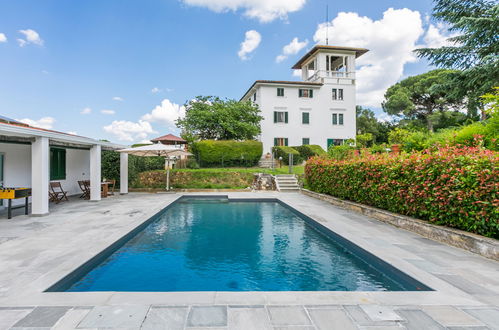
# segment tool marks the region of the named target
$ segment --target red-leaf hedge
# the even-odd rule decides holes
[[[499,153],[474,147],[446,147],[435,150],[408,154],[387,154],[365,155],[339,161],[327,158],[313,157],[306,163],[305,176],[308,187],[314,191],[357,202],[430,221],[437,224],[444,225],[499,239]]]

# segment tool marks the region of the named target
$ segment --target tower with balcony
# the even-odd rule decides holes
[[[367,49],[360,48],[316,45],[295,64],[292,69],[301,70],[301,81],[257,80],[244,95],[240,100],[250,100],[258,105],[264,118],[261,124],[262,131],[259,138],[263,143],[265,153],[270,151],[273,145],[282,145],[295,146],[305,144],[316,144],[326,149],[330,146],[342,144],[345,140],[355,138],[356,132],[356,87],[355,64],[356,58],[366,53]]]

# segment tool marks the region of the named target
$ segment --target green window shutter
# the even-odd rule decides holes
[[[311,88],[309,91],[309,97],[312,98],[313,98],[313,91]]]
[[[64,180],[66,177],[66,150],[58,148],[50,148],[50,180]]]
[[[277,123],[277,113],[278,112],[274,111],[274,123]]]
[[[278,138],[274,138],[274,146],[278,146]]]
[[[309,145],[310,143],[310,139],[308,138],[302,138],[302,145]]]
[[[331,148],[329,147],[332,146],[334,144],[334,140],[332,139],[327,139],[327,149]]]
[[[287,146],[288,146],[288,138],[284,138],[284,145]]]
[[[332,123],[333,125],[337,125],[338,124],[337,115],[338,114],[332,114]]]
[[[307,112],[303,112],[302,115],[302,123],[305,124],[309,124],[309,113]]]
[[[343,114],[339,114],[339,125],[343,125],[344,121],[343,122],[343,117],[344,115]]]
[[[299,89],[299,97],[303,97],[303,90],[301,89]]]
[[[288,112],[285,112],[285,123],[288,123]]]

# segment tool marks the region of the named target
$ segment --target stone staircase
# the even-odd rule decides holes
[[[275,177],[276,189],[281,192],[295,192],[299,191],[299,188],[298,181],[295,175],[291,174],[283,174],[281,175],[276,175]]]

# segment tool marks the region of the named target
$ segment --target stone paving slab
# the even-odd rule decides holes
[[[398,310],[399,315],[401,315],[406,322],[404,325],[408,330],[422,330],[420,329],[429,330],[443,330],[446,329],[421,310],[409,309],[407,310]]]
[[[336,329],[351,330],[355,330],[356,327],[345,311],[341,309],[312,309],[308,311],[308,312],[314,324],[319,330]]]
[[[189,314],[187,320],[187,327],[222,327],[227,326],[227,306],[195,306],[190,309]]]
[[[149,306],[139,306],[131,305],[129,306],[98,306],[92,309],[77,326],[78,329],[93,328],[119,328],[126,329],[139,328],[143,322],[149,309]]]
[[[36,328],[34,327],[42,328],[44,327],[49,328],[53,326],[58,322],[60,318],[64,316],[71,307],[57,306],[59,307],[37,307],[28,314],[22,319],[17,322],[12,328]]]
[[[228,328],[236,330],[261,330],[272,329],[269,317],[266,310],[264,306],[259,307],[246,307],[241,308],[237,307],[228,309]]]
[[[152,330],[165,328],[173,330],[180,330],[184,329],[186,323],[188,311],[188,307],[168,307],[154,306],[149,309],[149,311],[140,329],[148,330]]]
[[[465,312],[478,319],[488,326],[489,327],[494,330],[499,329],[499,309],[495,308],[485,308],[481,309],[463,309]]]
[[[423,311],[436,321],[441,324],[448,327],[453,326],[484,326],[484,324],[465,312],[454,307],[450,306],[424,306]]]
[[[312,325],[311,321],[305,310],[302,306],[270,306],[267,308],[270,316],[270,321],[272,325],[279,326],[295,326]]]

